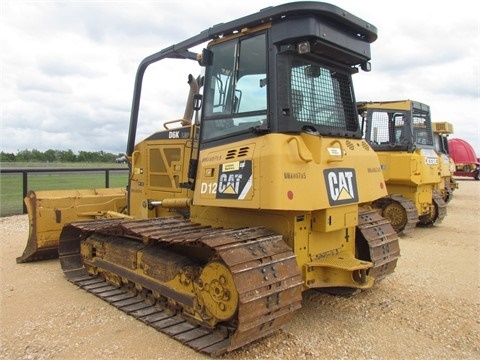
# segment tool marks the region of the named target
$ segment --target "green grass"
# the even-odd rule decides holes
[[[43,173],[29,173],[28,178],[28,190],[33,190],[37,191],[44,190],[58,190],[81,189],[105,188],[105,172],[95,174],[78,172],[76,173],[57,173],[53,174]],[[0,217],[9,216],[23,213],[23,195],[22,174],[0,174]],[[126,187],[128,180],[128,172],[109,171],[109,187]],[[102,164],[97,167],[110,167],[110,164]],[[94,167],[91,163],[82,167]],[[111,166],[112,167],[127,168],[124,164],[123,166]],[[62,167],[74,167],[66,164]],[[22,168],[27,167],[31,166],[23,166]]]

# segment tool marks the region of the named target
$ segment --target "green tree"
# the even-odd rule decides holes
[[[1,154],[0,161],[5,162],[10,162],[14,161],[19,162],[94,162],[109,163],[114,162],[116,158],[125,155],[123,154],[115,154],[106,152],[102,150],[96,152],[80,151],[78,155],[74,154],[72,150],[59,150],[49,149],[44,152],[42,152],[36,149],[30,150],[27,149],[23,150],[19,150],[16,155],[12,153],[10,154],[2,151]]]
[[[44,153],[44,157],[45,161],[49,162],[53,162],[57,161],[57,157],[56,156],[57,154],[55,150],[51,149],[49,149]]]
[[[27,149],[19,151],[18,150],[16,157],[17,161],[22,162],[29,162],[32,160],[32,156],[31,152]]]
[[[45,160],[45,154],[36,149],[34,149],[31,151],[32,159],[33,161],[38,162],[44,162]]]
[[[0,154],[0,162],[14,162],[16,161],[16,157],[15,154],[11,153],[6,153],[2,151]]]
[[[76,155],[75,155],[71,149],[70,149],[66,151],[59,151],[58,157],[59,161],[64,162],[75,162],[78,160]]]

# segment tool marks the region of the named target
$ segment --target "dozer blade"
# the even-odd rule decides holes
[[[60,234],[64,225],[70,222],[88,220],[104,217],[125,217],[121,214],[126,205],[126,188],[102,188],[100,189],[64,190],[46,191],[29,191],[24,200],[27,210],[29,221],[29,234],[26,247],[22,255],[16,259],[17,263],[45,260],[58,257],[58,247]]]

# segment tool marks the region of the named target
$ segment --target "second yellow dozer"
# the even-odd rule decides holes
[[[383,216],[391,220],[393,227],[400,233],[407,233],[417,226],[431,226],[435,223],[440,223],[446,215],[446,204],[442,197],[443,181],[439,157],[435,150],[434,145],[430,109],[428,105],[412,100],[402,100],[398,101],[368,102],[359,102],[357,106],[359,115],[362,117],[365,139],[378,155],[389,195],[378,199],[372,204],[380,210]]]
[[[126,155],[130,168],[125,217],[65,223],[59,238],[59,256],[63,271],[68,280],[134,317],[197,351],[215,356],[231,351],[274,332],[290,321],[301,306],[302,292],[312,289],[347,292],[366,290],[393,272],[400,254],[398,235],[389,222],[368,204],[388,194],[377,155],[362,137],[356,109],[352,77],[359,69],[370,70],[370,45],[377,37],[374,26],[333,5],[314,2],[295,2],[267,8],[251,15],[215,26],[146,58],[140,64],[136,77]],[[165,123],[165,128],[135,143],[138,118],[159,119],[163,114],[139,116],[141,109],[153,109],[159,95],[141,99],[146,69],[151,66],[163,68],[164,59],[183,59],[200,65],[202,76],[188,76],[190,90],[183,118]],[[159,80],[148,83],[163,85],[165,91],[172,83]],[[207,47],[198,53],[192,50],[205,42]]]

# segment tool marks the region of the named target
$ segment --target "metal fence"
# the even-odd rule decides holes
[[[27,212],[26,205],[22,202],[29,190],[52,190],[71,189],[72,187],[77,189],[84,188],[104,187],[109,188],[111,181],[111,172],[121,172],[125,173],[125,186],[128,179],[128,168],[101,168],[97,167],[89,168],[80,168],[77,167],[73,168],[0,168],[0,183],[1,187],[0,196],[0,216],[5,216],[18,214]],[[50,180],[50,187],[42,188],[30,188],[34,175],[46,174],[50,175],[57,174],[71,175],[72,180],[80,173],[93,175],[88,184],[76,184],[73,182],[67,184],[69,176],[62,177],[62,180],[66,180],[61,183]],[[15,176],[7,180],[6,176]],[[101,177],[103,173],[104,183]]]

